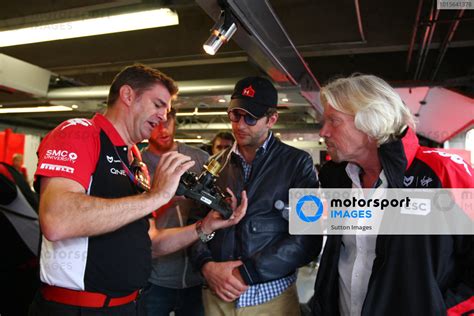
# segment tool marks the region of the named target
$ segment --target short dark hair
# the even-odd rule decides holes
[[[235,140],[232,134],[232,133],[224,131],[220,131],[222,132],[217,133],[214,137],[211,142],[211,145],[214,146],[215,141],[219,138],[232,141],[232,144]]]
[[[178,93],[178,88],[174,80],[160,71],[141,64],[135,64],[122,69],[115,77],[111,85],[107,101],[107,105],[110,106],[114,104],[118,99],[120,88],[124,85],[128,85],[134,89],[138,95],[140,95],[154,84],[159,83],[163,85],[169,92],[172,97]]]
[[[264,115],[265,116],[268,118],[269,118],[276,113],[278,113],[278,112],[277,108],[269,107],[266,111]]]

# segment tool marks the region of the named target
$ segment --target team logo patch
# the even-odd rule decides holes
[[[405,175],[404,180],[404,186],[406,187],[410,186],[413,182],[414,178],[414,176],[406,177]]]
[[[425,176],[420,180],[421,186],[426,187],[430,184],[429,183],[433,181],[434,180],[430,177]]]
[[[253,89],[251,85],[243,89],[242,95],[245,96],[251,97],[253,98],[255,94],[255,90]]]
[[[118,163],[122,162],[120,161],[122,160],[116,159],[115,160],[113,156],[110,156],[106,155],[106,158],[109,163],[115,163],[113,162]]]
[[[40,167],[40,169],[50,170],[71,173],[71,174],[74,173],[74,168],[66,166],[52,164],[42,163]]]
[[[92,123],[88,120],[86,119],[78,118],[76,119],[72,119],[65,121],[69,124],[64,125],[61,129],[62,130],[70,126],[81,125],[86,127],[91,126],[92,126]]]
[[[49,149],[43,157],[43,159],[52,160],[56,160],[66,162],[70,162],[75,163],[78,157],[78,155],[74,152],[70,152],[66,150],[54,149]]]

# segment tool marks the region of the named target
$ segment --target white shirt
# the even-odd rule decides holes
[[[368,285],[372,270],[374,260],[376,256],[375,252],[377,235],[343,235],[338,266],[339,278],[339,307],[341,315],[357,316],[361,315],[362,308],[367,292]],[[353,188],[362,188],[360,181],[360,167],[353,163],[349,163],[346,167],[346,172],[351,179]],[[388,182],[382,169],[379,178],[379,184],[378,189],[383,189],[388,187]]]

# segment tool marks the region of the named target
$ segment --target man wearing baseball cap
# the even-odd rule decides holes
[[[235,87],[228,110],[228,114],[236,141],[232,147],[227,149],[216,157],[223,167],[216,183],[222,188],[228,187],[235,192],[240,192],[245,189],[248,196],[248,212],[238,225],[216,232],[214,238],[207,243],[200,243],[193,246],[193,261],[205,278],[208,288],[203,291],[203,298],[206,315],[300,315],[299,304],[295,285],[297,268],[308,263],[319,254],[322,240],[320,236],[297,236],[288,234],[288,222],[283,213],[274,207],[274,203],[279,200],[288,205],[289,188],[315,188],[318,183],[311,156],[307,153],[282,143],[272,135],[271,129],[278,120],[277,104],[278,96],[276,89],[270,81],[261,77],[249,77],[239,81]]]

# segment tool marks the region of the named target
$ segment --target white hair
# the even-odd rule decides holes
[[[389,84],[380,78],[372,75],[360,75],[356,74],[346,78],[340,78],[333,81],[321,88],[321,102],[325,105],[330,106],[339,111],[354,116],[355,127],[376,140],[379,145],[394,139],[402,133],[407,126],[414,128],[415,124],[414,118],[397,93]]]

